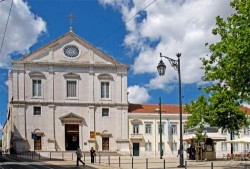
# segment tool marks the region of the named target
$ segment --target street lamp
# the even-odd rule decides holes
[[[157,67],[158,72],[160,76],[163,76],[165,73],[166,67],[163,61],[162,62],[162,57],[167,58],[170,63],[171,66],[178,72],[179,84],[179,109],[180,131],[180,141],[179,158],[179,165],[176,167],[185,167],[184,163],[183,154],[183,141],[182,124],[182,106],[181,89],[181,80],[180,63],[180,59],[181,53],[177,53],[176,55],[178,59],[176,60],[173,59],[166,56],[162,56],[161,52],[160,55],[161,59]]]
[[[160,119],[159,129],[160,139],[160,158],[161,160],[163,155],[162,142],[162,115],[161,102],[161,98],[159,98],[159,109],[156,109],[159,111]]]

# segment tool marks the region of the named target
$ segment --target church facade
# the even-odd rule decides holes
[[[85,151],[89,151],[91,147],[95,147],[98,151],[113,151],[125,154],[129,153],[128,127],[127,123],[128,119],[127,80],[127,76],[128,66],[120,63],[92,45],[71,31],[43,47],[12,63],[13,67],[9,72],[9,106],[8,119],[6,122],[3,137],[7,150],[11,145],[17,152],[28,151],[57,151],[76,150],[78,145]]]

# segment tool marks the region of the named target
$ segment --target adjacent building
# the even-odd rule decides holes
[[[131,155],[136,156],[156,156],[160,157],[160,123],[159,104],[129,104],[128,122],[129,136]],[[178,151],[180,144],[180,132],[179,109],[179,105],[165,105],[161,105],[162,142],[163,156],[172,157],[177,157]],[[209,134],[207,135],[216,141],[215,149],[217,157],[221,157],[225,154],[230,154],[231,150],[231,145],[225,142],[226,140],[230,140],[230,134],[228,131],[219,129],[217,133]],[[184,139],[189,137],[190,137],[186,129],[185,124],[189,115],[188,113],[183,110],[182,119],[183,136],[184,140],[183,143],[184,157],[187,157],[186,149],[191,145]],[[250,144],[239,144],[235,143],[237,144],[233,144],[234,153],[239,153],[246,152],[250,151]],[[250,137],[249,127],[245,126],[241,131],[239,137]],[[246,111],[250,116],[250,109],[243,106],[242,110]],[[234,136],[235,139],[239,136]]]

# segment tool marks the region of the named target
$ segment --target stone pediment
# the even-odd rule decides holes
[[[63,75],[65,79],[80,79],[80,75],[79,75],[75,73],[71,72]]]
[[[29,64],[36,63],[55,63],[53,64],[59,63],[57,64],[64,63],[79,63],[84,64],[107,65],[121,65],[120,63],[88,42],[72,32],[69,32],[48,44],[25,56],[19,60],[12,63],[31,63]]]
[[[138,119],[133,119],[132,121],[131,119],[131,124],[142,124],[142,121]]]
[[[84,118],[75,114],[71,112],[71,113],[65,115],[59,118],[61,121],[61,122],[65,124],[66,123],[82,124],[84,120]]]

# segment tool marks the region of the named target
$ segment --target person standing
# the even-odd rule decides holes
[[[92,146],[90,152],[91,159],[91,163],[95,163],[94,162],[95,151]]]
[[[79,160],[83,165],[84,167],[85,164],[81,159],[83,155],[82,156],[82,152],[79,146],[77,146],[77,152],[76,150],[77,157],[77,161],[76,166],[79,166]]]

